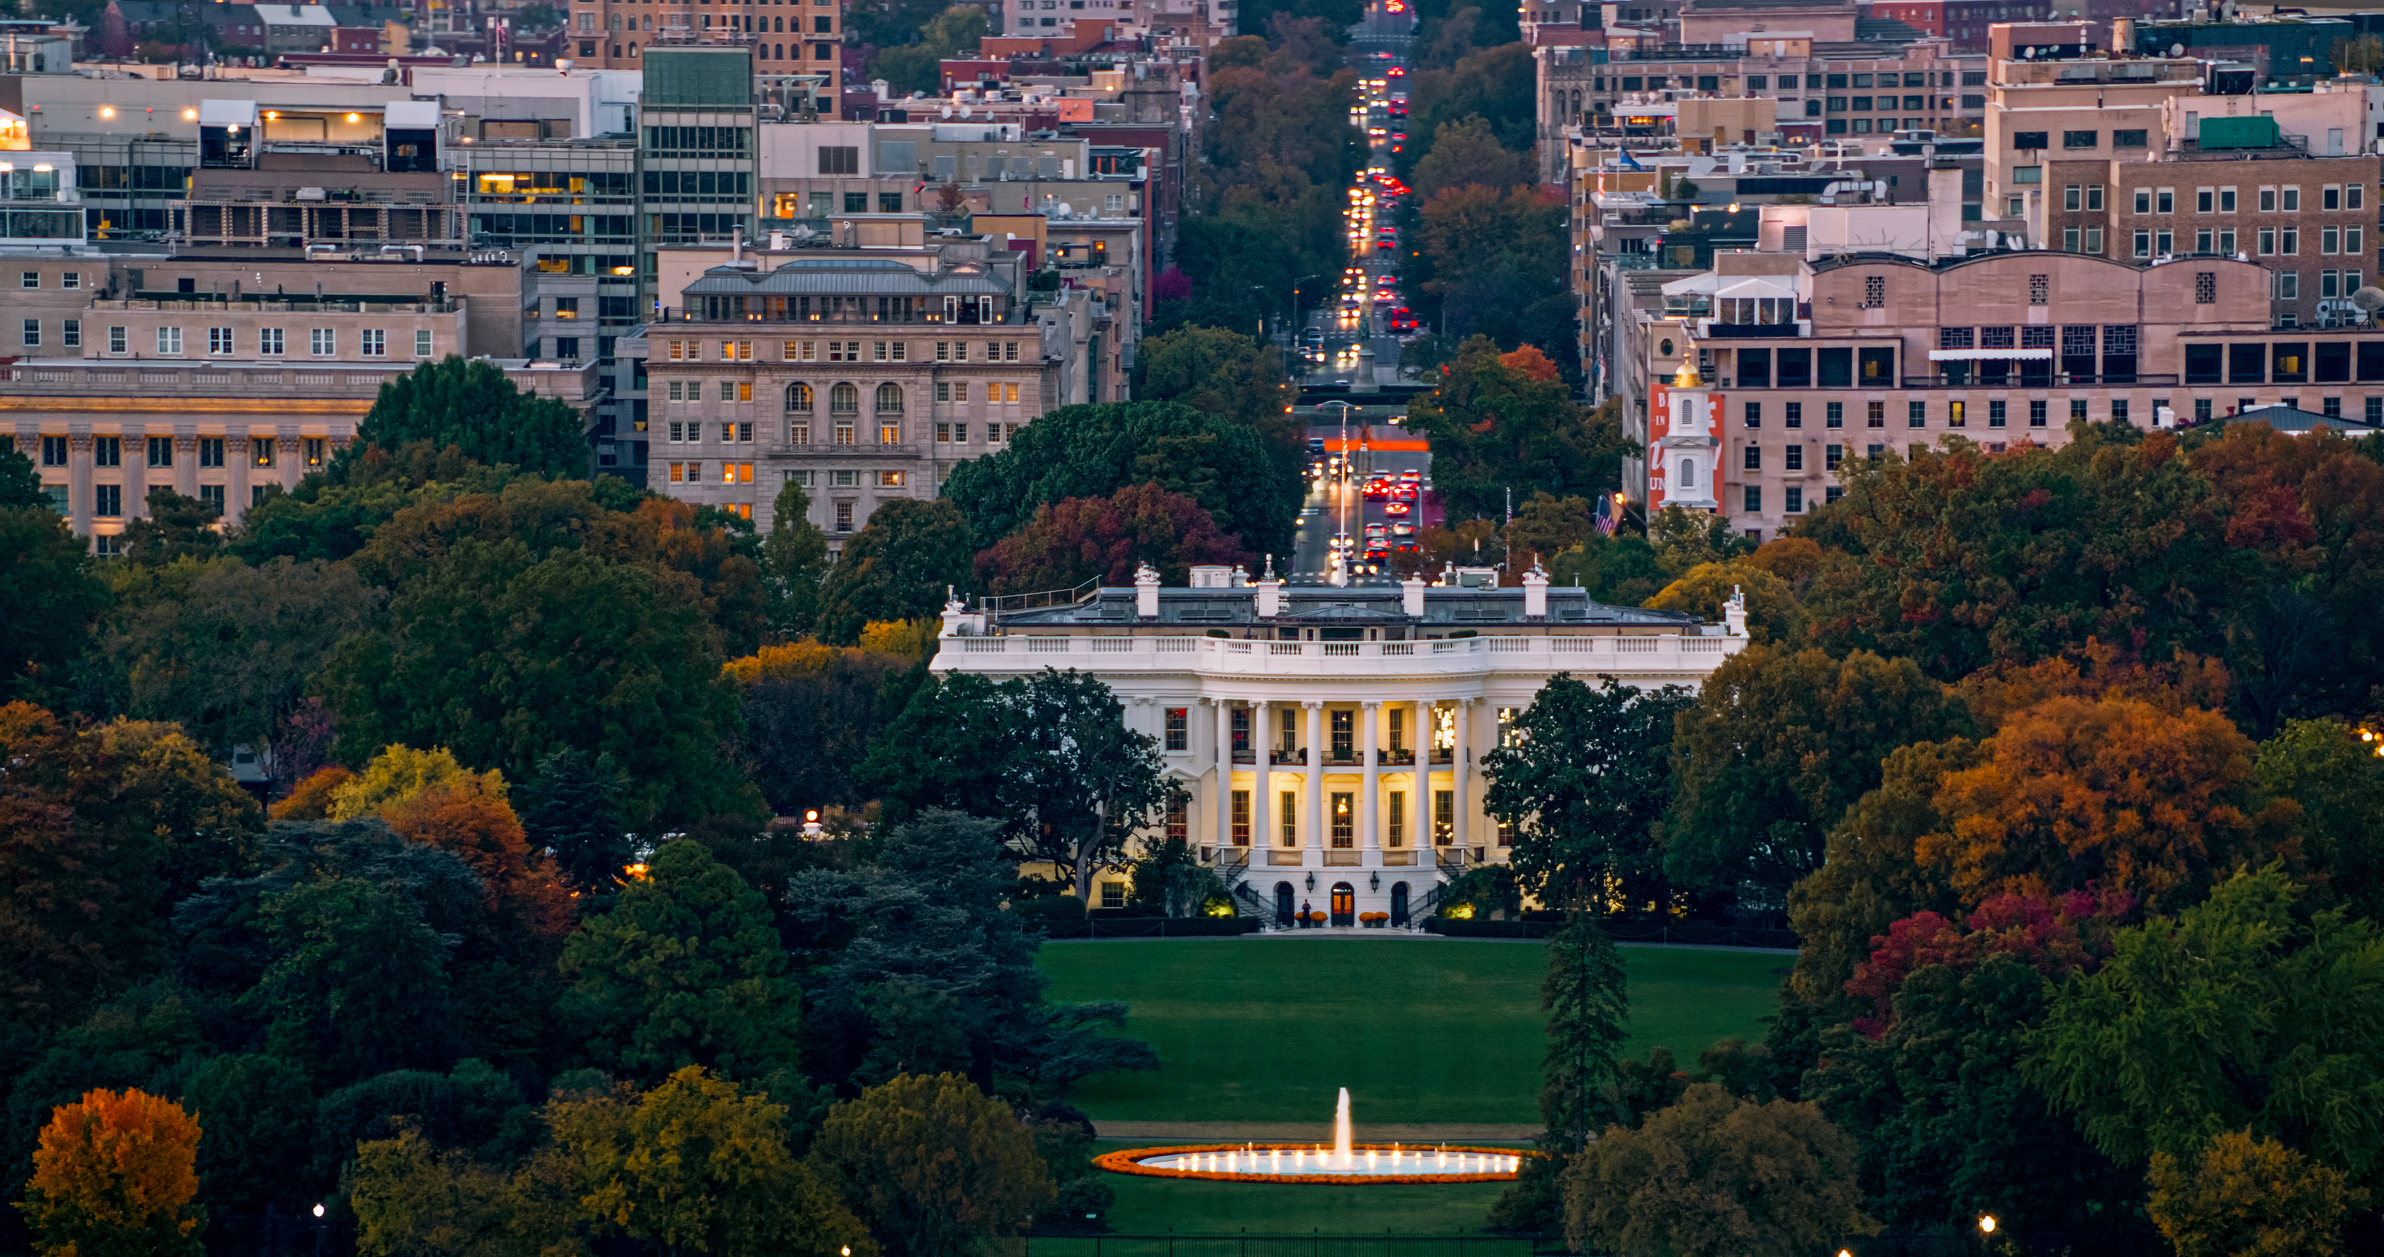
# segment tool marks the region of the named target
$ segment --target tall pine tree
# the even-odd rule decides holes
[[[1601,1127],[1628,1117],[1618,1101],[1617,1058],[1628,1018],[1627,976],[1618,952],[1596,917],[1577,903],[1571,906],[1566,925],[1548,940],[1543,995],[1549,1041],[1539,1101],[1546,1128],[1537,1142],[1541,1156],[1525,1159],[1520,1176],[1493,1207],[1489,1222],[1500,1229],[1549,1232],[1562,1224],[1559,1179],[1568,1160],[1582,1150]]]

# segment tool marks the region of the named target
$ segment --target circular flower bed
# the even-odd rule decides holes
[[[1117,1150],[1101,1154],[1093,1160],[1098,1168],[1117,1173],[1160,1178],[1260,1183],[1350,1185],[1380,1183],[1469,1183],[1509,1181],[1517,1177],[1517,1171],[1403,1174],[1262,1173],[1172,1169],[1142,1164],[1147,1159],[1179,1154],[1290,1151],[1313,1154],[1321,1150],[1313,1144],[1258,1144],[1240,1143],[1167,1146]],[[1541,1155],[1531,1150],[1474,1146],[1393,1147],[1389,1145],[1363,1144],[1354,1146],[1353,1152],[1450,1153],[1519,1158]]]

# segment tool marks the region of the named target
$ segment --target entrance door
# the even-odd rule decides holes
[[[1395,883],[1391,896],[1390,924],[1396,927],[1409,925],[1410,916],[1410,902],[1408,885],[1404,881]]]
[[[1284,881],[1277,884],[1274,892],[1276,923],[1279,928],[1290,928],[1294,927],[1295,893],[1290,882]]]
[[[1330,924],[1336,927],[1351,927],[1355,925],[1354,890],[1352,885],[1344,882],[1335,884],[1330,891]]]

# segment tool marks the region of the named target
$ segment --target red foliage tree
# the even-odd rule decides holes
[[[1219,532],[1211,516],[1191,498],[1148,482],[1119,490],[1106,497],[1070,498],[1041,508],[1023,528],[975,556],[976,571],[994,592],[1009,593],[1069,588],[1096,576],[1109,585],[1130,584],[1138,563],[1147,562],[1159,570],[1163,584],[1183,585],[1193,564],[1251,565],[1255,557],[1242,549],[1236,539]]]
[[[2113,932],[2133,914],[2138,899],[2123,891],[2092,887],[2056,895],[2004,894],[1986,901],[1960,924],[1934,911],[1925,911],[1893,923],[1886,935],[1872,937],[1873,952],[1846,984],[1847,993],[1873,1002],[1878,1016],[1856,1019],[1855,1028],[1875,1039],[1881,1037],[1892,1014],[1892,998],[1907,976],[1921,968],[1943,965],[1967,972],[1991,955],[2010,953],[2047,976],[2068,971],[2092,971],[2111,953]]]

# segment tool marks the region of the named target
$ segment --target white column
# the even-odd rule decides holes
[[[1363,739],[1362,801],[1359,818],[1361,827],[1358,844],[1359,849],[1378,852],[1381,846],[1378,819],[1379,778],[1379,753],[1377,733],[1380,720],[1381,703],[1367,702],[1362,705],[1359,733]],[[1370,866],[1379,866],[1381,862],[1378,854],[1369,859]]]
[[[1319,701],[1302,701],[1305,712],[1305,768],[1307,796],[1305,809],[1307,833],[1301,845],[1305,849],[1323,850],[1324,844],[1324,808],[1322,775],[1323,703]]]
[[[1277,845],[1276,805],[1271,767],[1272,735],[1266,724],[1270,714],[1267,703],[1254,702],[1250,704],[1254,755],[1254,783],[1253,799],[1256,828],[1254,849],[1274,850]]]
[[[1430,701],[1418,700],[1411,704],[1410,728],[1408,740],[1414,766],[1414,799],[1411,806],[1407,844],[1410,849],[1431,846],[1432,784],[1430,758]],[[1417,863],[1424,862],[1419,855]]]
[[[1468,818],[1468,784],[1470,753],[1468,713],[1473,699],[1459,699],[1454,702],[1454,726],[1455,744],[1452,755],[1451,781],[1454,798],[1454,822],[1453,845],[1459,848],[1468,846],[1469,831]]]
[[[1213,703],[1215,714],[1215,755],[1216,769],[1212,805],[1215,809],[1214,836],[1220,859],[1231,847],[1231,790],[1233,771],[1230,730],[1230,703],[1223,699],[1204,700]]]

